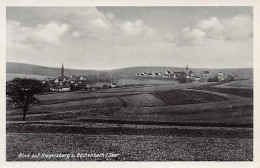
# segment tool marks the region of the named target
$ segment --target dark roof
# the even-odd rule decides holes
[[[66,81],[67,77],[65,76],[59,76],[58,79],[59,81],[63,81],[65,79]]]
[[[204,74],[209,74],[209,71],[203,71]]]

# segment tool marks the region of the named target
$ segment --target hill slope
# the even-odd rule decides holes
[[[65,66],[65,74],[66,76],[73,75],[83,75],[87,76],[96,75],[110,77],[129,77],[133,76],[137,73],[147,72],[148,73],[159,72],[163,72],[163,73],[167,70],[172,71],[170,72],[180,71],[184,71],[185,69],[186,68],[174,67],[134,67],[126,68],[111,70],[104,71],[92,70],[86,70],[68,69],[67,70]],[[17,74],[32,75],[37,75],[47,77],[56,77],[60,75],[60,68],[46,67],[28,64],[21,63],[7,62],[6,65],[6,73],[9,74],[13,74],[14,77],[16,73]],[[239,76],[244,78],[251,79],[253,78],[253,69],[251,68],[246,68],[224,69],[198,69],[192,68],[191,70],[201,76],[203,71],[208,70],[213,75],[217,73],[218,72],[223,72],[227,74],[237,73]]]

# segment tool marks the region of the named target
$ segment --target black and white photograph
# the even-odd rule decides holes
[[[107,6],[6,6],[6,42],[5,101],[5,148],[6,162],[62,162],[66,161],[89,162],[97,161],[114,162],[136,161],[140,162],[213,161],[223,162],[230,161],[241,161],[252,162],[256,159],[254,155],[254,121],[255,117],[254,112],[254,72],[254,6]]]

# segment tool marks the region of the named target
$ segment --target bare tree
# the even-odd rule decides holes
[[[35,104],[33,103],[38,103],[38,101],[34,96],[35,94],[44,92],[43,91],[43,84],[39,80],[23,78],[16,78],[14,79],[6,82],[6,87],[7,105],[9,106],[13,106],[13,105],[23,110],[23,121],[25,121],[25,117],[27,112],[29,109],[30,105]]]

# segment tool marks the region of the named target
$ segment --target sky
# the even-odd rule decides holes
[[[24,63],[52,67],[60,67],[63,61],[65,68],[101,70],[108,70],[128,67],[147,66],[157,66],[186,67],[186,64],[193,68],[244,68],[253,67],[253,7],[7,7],[7,22],[6,20],[7,36],[7,61]]]

